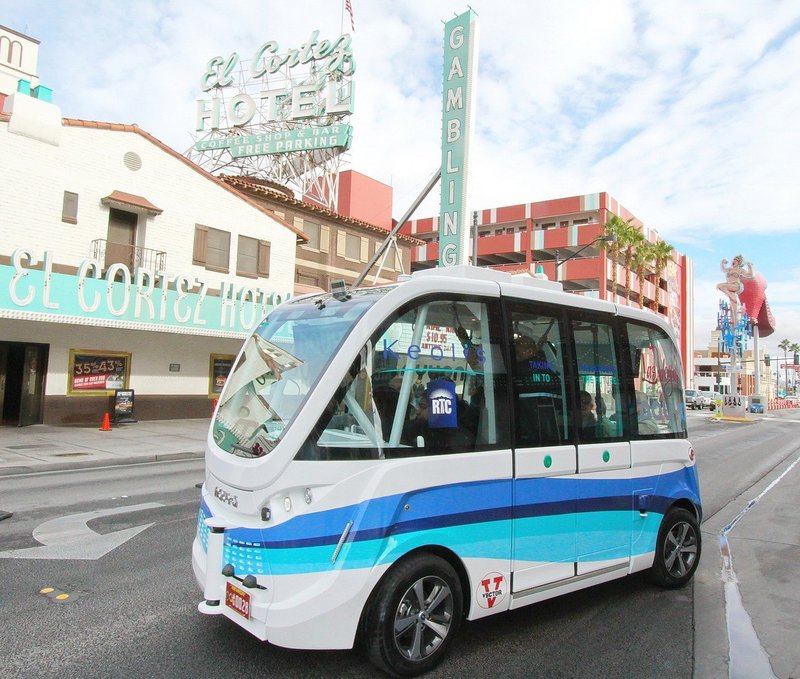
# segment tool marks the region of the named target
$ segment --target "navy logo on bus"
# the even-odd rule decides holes
[[[455,383],[448,380],[434,380],[428,383],[428,425],[432,428],[454,428],[458,426],[457,415],[457,405],[455,387]]]

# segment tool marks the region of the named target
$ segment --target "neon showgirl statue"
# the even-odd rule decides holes
[[[744,290],[743,279],[754,280],[754,275],[751,262],[745,262],[742,255],[740,254],[734,257],[729,267],[727,259],[721,260],[721,270],[726,276],[726,281],[717,285],[717,288],[729,299],[734,315],[738,315],[738,311],[740,304],[739,294]]]

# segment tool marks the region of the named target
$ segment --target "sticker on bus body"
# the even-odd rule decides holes
[[[476,590],[476,595],[478,603],[483,609],[490,609],[504,600],[507,591],[505,578],[501,573],[495,572],[486,574],[482,577]]]
[[[458,426],[455,384],[451,381],[443,379],[430,381],[427,388],[428,396],[428,425],[432,428],[454,428]]]

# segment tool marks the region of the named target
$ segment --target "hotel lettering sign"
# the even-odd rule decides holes
[[[12,253],[10,265],[0,265],[0,317],[152,330],[169,330],[180,333],[244,337],[255,327],[272,308],[291,296],[287,293],[265,290],[253,285],[240,285],[232,281],[223,281],[218,291],[211,289],[207,282],[185,273],[175,275],[141,268],[131,272],[125,264],[111,264],[104,273],[100,262],[94,259],[83,260],[75,274],[53,272],[53,253],[46,250],[41,258],[32,249],[20,248]]]
[[[476,15],[471,10],[445,23],[442,119],[441,199],[439,226],[439,266],[451,266],[466,263],[469,241],[469,232],[466,220],[469,147],[474,128],[475,88],[477,69],[477,28]]]
[[[200,89],[210,97],[196,101],[195,131],[212,135],[194,143],[196,151],[228,149],[234,157],[285,153],[293,151],[312,151],[325,148],[349,148],[351,139],[350,127],[342,121],[353,112],[353,76],[355,69],[350,34],[342,34],[333,41],[319,38],[319,31],[314,31],[303,44],[282,54],[278,43],[271,40],[262,44],[248,60],[244,60],[235,52],[226,57],[216,56],[209,60],[200,80]]]

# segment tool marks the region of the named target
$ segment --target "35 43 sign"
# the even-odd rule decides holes
[[[106,352],[96,352],[73,350],[70,354],[70,374],[69,393],[79,393],[106,392],[112,390],[125,388],[129,372],[130,354],[126,353]]]

